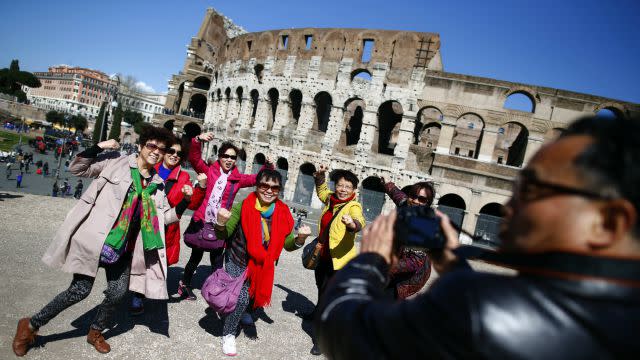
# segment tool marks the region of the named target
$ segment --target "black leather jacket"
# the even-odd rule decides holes
[[[383,298],[382,290],[385,284],[388,266],[378,254],[361,254],[336,274],[321,303],[315,325],[320,348],[331,359],[633,359],[640,359],[640,291],[637,287],[625,286],[609,281],[589,279],[572,280],[540,275],[524,275],[512,276],[475,272],[467,265],[443,275],[428,291],[411,300],[392,303]]]

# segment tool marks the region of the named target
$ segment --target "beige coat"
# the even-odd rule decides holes
[[[113,153],[100,154],[96,159],[76,157],[69,167],[70,172],[77,176],[96,178],[90,185],[66,217],[42,259],[44,263],[52,267],[60,267],[65,272],[82,274],[95,277],[97,273],[101,250],[108,233],[117,219],[132,182],[130,167],[137,167],[137,155],[123,156]],[[151,299],[168,299],[167,286],[166,287],[167,269],[165,249],[144,252],[141,236],[139,233],[135,246],[132,259],[129,289],[142,294]],[[153,197],[157,211],[162,240],[165,241],[165,225],[179,220],[174,209],[170,207],[164,192],[163,180],[156,173],[151,181],[160,184]]]

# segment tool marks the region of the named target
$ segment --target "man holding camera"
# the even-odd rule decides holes
[[[640,119],[607,119],[592,117],[574,122],[559,139],[542,148],[517,177],[501,229],[502,250],[487,258],[518,270],[518,276],[511,276],[474,272],[468,265],[458,244],[458,234],[445,215],[440,214],[442,231],[447,239],[443,249],[429,249],[434,268],[442,275],[429,291],[411,300],[392,303],[382,299],[389,266],[397,259],[393,252],[396,214],[381,216],[364,230],[360,255],[336,274],[318,308],[316,327],[320,348],[331,359],[387,358],[578,359],[637,358],[640,351],[637,335],[640,331],[640,223],[637,218],[640,207]]]

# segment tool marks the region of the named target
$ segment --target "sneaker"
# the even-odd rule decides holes
[[[140,315],[144,313],[144,303],[143,299],[137,296],[133,296],[132,299],[132,303],[130,309],[130,313],[135,316]]]
[[[223,338],[222,350],[225,355],[230,356],[235,356],[237,355],[236,348],[235,336],[234,334],[230,334],[228,335],[224,335]]]
[[[187,300],[196,300],[197,298],[195,294],[193,292],[191,287],[183,284],[182,280],[180,280],[177,292],[179,296]]]

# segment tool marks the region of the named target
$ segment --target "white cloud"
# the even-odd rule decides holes
[[[151,86],[142,81],[139,81],[135,83],[136,90],[147,93],[156,93],[155,89]]]

